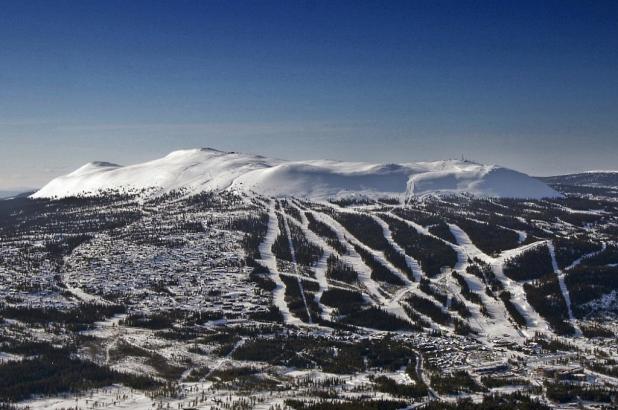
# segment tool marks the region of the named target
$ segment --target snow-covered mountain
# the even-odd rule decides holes
[[[385,196],[403,197],[436,193],[466,193],[481,196],[532,198],[556,197],[561,195],[544,183],[525,174],[503,167],[456,160],[395,164],[378,164],[324,160],[290,161],[271,159],[260,156],[204,148],[175,151],[162,158],[140,164],[125,166],[104,162],[91,162],[71,173],[54,179],[34,194],[32,198],[64,197],[78,195],[92,195],[110,190],[138,191],[151,188],[157,193],[163,193],[178,189],[185,189],[192,194],[204,191],[230,189],[277,197],[292,196],[319,199],[357,195],[374,197]]]

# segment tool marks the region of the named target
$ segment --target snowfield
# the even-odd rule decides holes
[[[71,173],[54,179],[34,194],[32,198],[59,198],[78,195],[95,195],[104,191],[140,191],[146,189],[155,194],[163,194],[174,190],[185,189],[191,194],[206,191],[231,189],[236,191],[253,192],[272,197],[294,197],[324,199],[351,196],[404,198],[432,194],[454,194],[465,193],[477,196],[531,198],[560,197],[561,195],[544,183],[523,173],[495,165],[486,165],[465,161],[453,160],[398,164],[377,164],[320,160],[298,161],[287,161],[205,148],[175,151],[160,159],[129,166],[122,166],[106,162],[91,162]]]

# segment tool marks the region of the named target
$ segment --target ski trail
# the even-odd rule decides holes
[[[575,321],[574,316],[572,312],[572,308],[569,290],[568,289],[564,280],[565,274],[559,267],[556,259],[555,250],[554,244],[552,240],[548,240],[547,243],[552,263],[553,270],[557,277],[562,295],[566,305],[570,324],[572,325],[576,332],[576,336],[582,336],[581,330]]]
[[[280,311],[286,324],[302,325],[302,321],[292,315],[285,301],[285,285],[281,278],[278,270],[276,258],[272,252],[272,247],[276,239],[280,233],[277,216],[273,200],[268,203],[268,210],[269,218],[267,234],[259,247],[260,254],[262,259],[260,261],[269,269],[271,278],[275,284],[275,288],[273,291],[273,303]]]
[[[86,292],[80,288],[74,287],[65,280],[63,280],[64,285],[65,285],[67,290],[76,297],[84,302],[92,303],[96,303],[101,304],[108,305],[112,304],[110,302],[101,297],[96,295],[92,295]]]
[[[526,319],[527,327],[532,328],[536,330],[551,331],[551,328],[544,318],[537,313],[528,302],[523,285],[507,277],[504,273],[504,264],[508,258],[515,256],[524,251],[544,244],[545,240],[518,248],[515,250],[507,251],[502,254],[491,264],[492,270],[497,279],[503,284],[504,288],[508,290],[511,295],[511,301],[522,316]],[[515,252],[514,251],[520,250],[525,247],[523,251]]]
[[[221,358],[215,367],[214,367],[204,376],[204,380],[211,376],[214,372],[221,368],[223,364],[229,360],[235,351],[239,348],[245,343],[245,339],[243,338],[237,342],[232,349],[225,357]]]
[[[105,353],[105,365],[109,365],[110,361],[110,352],[113,346],[115,346],[117,339],[114,339],[113,341],[106,346]]]
[[[316,280],[319,286],[319,290],[315,294],[315,301],[318,305],[320,307],[322,320],[328,320],[333,309],[321,303],[321,298],[324,292],[330,287],[326,276],[326,272],[328,268],[328,258],[336,251],[329,246],[324,240],[308,228],[309,223],[303,209],[297,205],[293,204],[301,213],[302,223],[298,223],[296,220],[292,220],[302,231],[308,241],[322,249],[323,255],[313,268]]]
[[[378,251],[366,245],[361,241],[354,237],[356,244],[372,254],[372,256],[386,267],[403,282],[405,287],[409,287],[412,283],[407,275],[398,268],[393,265],[385,256],[384,252]],[[375,220],[381,225],[385,239],[392,245],[394,244],[390,231],[384,222],[380,220]],[[395,248],[402,256],[406,256],[402,249],[396,244],[399,249]],[[373,215],[369,215],[374,220],[380,218],[374,218]],[[406,257],[406,263],[409,261]],[[380,224],[381,221],[384,225]]]
[[[600,250],[591,252],[591,253],[586,254],[577,259],[564,269],[566,271],[570,270],[574,268],[580,264],[586,259],[596,256],[603,252],[606,248],[607,246],[605,242],[600,243],[602,246]]]
[[[454,244],[439,237],[430,232],[427,228],[415,222],[401,217],[397,215],[391,211],[389,211],[388,214],[392,218],[404,223],[416,230],[418,234],[427,236],[437,240],[448,246],[454,250],[457,253],[458,261],[453,269],[457,270],[461,270],[466,266],[467,262],[467,256],[462,247],[456,244]]]
[[[387,259],[384,252],[376,250],[366,244],[348,231],[344,226],[340,224],[333,218],[328,217],[331,219],[342,229],[347,240],[351,243],[353,242],[355,245],[360,247],[371,254],[374,258],[377,261],[389,270],[394,275],[404,282],[404,286],[408,286],[412,283],[406,274],[402,272]],[[323,203],[339,212],[367,216],[373,219],[375,217],[371,214],[363,213],[355,210],[351,210],[334,205],[330,203]],[[388,233],[392,241],[392,236],[390,236],[390,231],[387,226]],[[388,242],[388,237],[384,237]],[[383,228],[383,230],[383,236],[385,233]],[[405,256],[405,252],[401,255]],[[377,222],[382,226],[378,220]]]
[[[544,330],[549,330],[549,326],[543,318],[529,305],[522,285],[505,276],[503,272],[504,262],[509,258],[516,256],[525,251],[545,243],[544,240],[502,252],[496,259],[484,253],[474,244],[465,231],[456,225],[448,223],[449,229],[455,238],[459,249],[468,257],[472,259],[476,258],[491,266],[495,276],[512,295],[511,301],[526,320],[528,326]],[[482,318],[494,335],[501,335],[505,327],[516,329],[518,337],[522,335],[521,331],[508,324],[509,313],[503,303],[493,300],[483,292],[477,293],[494,319]],[[471,279],[463,267],[459,272],[463,276],[467,283],[471,283]]]
[[[520,245],[524,242],[525,242],[528,236],[527,232],[509,227],[508,227],[501,225],[496,225],[496,227],[509,231],[511,231],[517,234],[518,236],[518,245]],[[474,218],[467,216],[466,215],[465,219],[484,225],[488,224],[485,221]]]
[[[518,234],[518,244],[520,245],[526,241],[528,237],[528,235],[526,231],[520,230],[515,229],[506,227],[500,225],[496,225],[499,227],[505,229],[510,230]]]
[[[295,274],[298,275],[298,269],[295,252],[288,223],[287,216],[285,212],[284,207],[281,207],[282,218],[284,223],[285,233],[287,237],[289,247],[292,260],[292,264],[294,269]],[[302,280],[297,275],[296,279],[300,290],[301,295],[306,311],[308,319],[308,324],[313,324],[310,311],[308,307],[304,291],[302,284]]]
[[[318,211],[311,210],[312,215],[318,220],[328,225],[336,234],[339,241],[347,248],[347,254],[339,256],[343,261],[353,267],[357,273],[359,281],[366,290],[370,297],[374,299],[378,304],[382,305],[386,303],[386,299],[379,290],[379,286],[371,277],[371,269],[363,262],[361,258],[347,238],[352,236],[344,227],[328,215]]]
[[[449,293],[447,293],[447,298],[446,305],[445,307],[447,311],[449,311],[451,307],[452,303],[452,295],[449,291]]]
[[[401,217],[389,211],[389,215],[415,229],[418,234],[428,236],[440,241],[455,251],[457,255],[457,262],[454,268],[469,284],[469,279],[466,270],[470,256],[476,256],[483,260],[492,259],[483,253],[474,245],[465,232],[458,227],[454,225],[452,231],[458,243],[454,244],[439,237],[430,232],[426,227]],[[444,281],[443,287],[447,295],[447,312],[454,297],[468,308],[472,315],[472,318],[477,326],[476,330],[485,334],[489,324],[478,306],[474,305],[458,295],[458,293],[454,291],[451,283],[453,279],[450,275],[442,275],[440,279]],[[478,294],[486,307],[494,301],[489,301],[485,292],[479,292]],[[474,281],[474,285],[470,289],[484,289],[484,285]],[[502,335],[504,326],[495,332]],[[419,295],[427,298],[429,295],[419,293]],[[494,317],[499,316],[495,314],[497,309],[494,309]],[[507,315],[506,310],[502,315]]]
[[[496,259],[484,253],[474,244],[466,233],[459,226],[452,224],[448,224],[451,232],[455,237],[457,244],[453,244],[431,233],[424,227],[415,222],[400,217],[391,211],[389,215],[407,224],[413,228],[419,233],[436,239],[451,247],[458,254],[458,262],[454,269],[460,273],[464,273],[468,258],[477,258],[490,265],[495,276],[511,294],[513,304],[526,320],[528,326],[537,330],[550,330],[549,326],[546,322],[528,303],[522,285],[506,277],[503,272],[503,267],[504,263],[507,259],[518,255],[528,250],[541,245],[546,241],[539,241],[502,252]],[[505,328],[509,328],[517,330],[518,336],[521,336],[520,331],[516,329],[511,325],[498,321],[494,322],[496,329]],[[503,305],[499,310],[505,315],[504,319],[510,316]],[[482,297],[484,302],[490,299]],[[490,303],[494,303],[493,299]]]
[[[428,391],[428,395],[429,401],[438,399],[439,401],[440,397],[431,386],[431,380],[423,370],[423,356],[420,351],[414,350],[417,357],[416,366],[415,370],[418,378],[427,386]]]
[[[392,233],[387,223],[382,219],[377,216],[371,214],[370,216],[381,226],[383,230],[383,234],[385,238],[392,247],[400,254],[405,258],[407,266],[409,267],[413,274],[414,280],[415,282],[419,282],[423,274],[421,267],[418,261],[406,254],[405,250],[396,242],[392,236]]]

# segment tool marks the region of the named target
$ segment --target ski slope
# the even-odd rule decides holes
[[[465,161],[454,160],[397,164],[378,164],[324,160],[288,161],[232,152],[224,152],[208,148],[175,151],[160,159],[128,166],[122,166],[107,162],[91,162],[69,174],[55,178],[34,194],[33,198],[58,198],[80,195],[97,195],[107,191],[138,192],[146,190],[153,196],[176,190],[184,190],[190,194],[207,191],[230,190],[245,192],[252,192],[271,197],[296,197],[322,199],[353,196],[372,197],[396,197],[404,200],[408,197],[430,194],[454,194],[465,193],[478,196],[532,198],[557,197],[561,195],[541,181],[519,172],[495,165],[486,165]]]

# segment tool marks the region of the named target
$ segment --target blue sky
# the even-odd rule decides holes
[[[167,1],[14,1],[1,1],[0,24],[0,188],[36,187],[93,159],[128,164],[159,157],[174,149],[205,146],[293,159],[320,158],[397,162],[451,158],[463,155],[476,161],[497,163],[539,175],[618,167],[618,1],[381,1]]]

